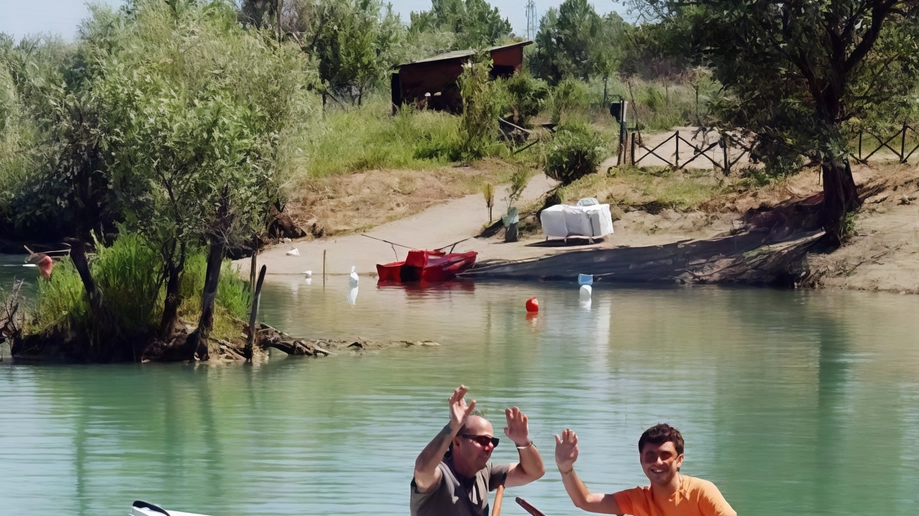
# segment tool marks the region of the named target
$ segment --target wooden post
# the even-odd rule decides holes
[[[861,131],[859,132],[858,145],[858,156],[860,163],[862,160],[862,148],[863,132]]]
[[[323,262],[322,271],[323,287],[325,287],[326,281],[326,262],[327,250],[323,249]]]
[[[257,282],[255,286],[254,293],[249,321],[249,334],[245,351],[245,358],[247,362],[251,362],[253,357],[255,337],[257,333],[256,324],[256,320],[259,307],[260,295],[266,272],[266,266],[263,265],[259,273]]]
[[[631,149],[630,156],[631,164],[634,168],[636,161],[635,163],[636,143],[636,133],[633,132],[631,136]]]
[[[722,143],[724,158],[724,174],[725,176],[729,175],[730,171],[730,158],[728,144],[729,146],[729,137],[725,135],[726,136],[722,136]]]
[[[901,139],[901,144],[900,163],[906,163],[905,148],[905,141],[906,139],[907,125],[905,121],[903,124]]]
[[[680,140],[679,131],[675,131],[675,164],[676,168],[679,168],[679,142]]]
[[[250,291],[255,288],[256,276],[257,265],[258,245],[258,237],[254,235],[253,240],[253,250],[250,262]]]

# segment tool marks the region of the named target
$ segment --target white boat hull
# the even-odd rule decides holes
[[[130,516],[208,516],[202,514],[176,511],[172,510],[168,511],[156,505],[140,501],[135,501],[130,513]]]

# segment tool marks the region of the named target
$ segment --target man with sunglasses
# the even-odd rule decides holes
[[[658,424],[645,431],[639,439],[640,464],[652,485],[629,489],[610,494],[599,494],[591,493],[574,471],[574,464],[578,457],[578,439],[574,431],[565,428],[561,436],[556,435],[555,459],[568,495],[577,507],[589,512],[608,514],[627,514],[637,516],[737,516],[735,512],[712,482],[682,474],[680,470],[684,456],[684,441],[679,431],[667,424]]]
[[[489,514],[488,493],[501,485],[509,487],[520,486],[541,478],[546,473],[541,457],[529,437],[527,417],[515,406],[505,410],[507,426],[503,432],[515,445],[519,455],[519,462],[510,464],[493,464],[490,460],[493,451],[500,441],[494,434],[492,424],[483,417],[472,413],[476,403],[474,399],[467,405],[464,397],[468,389],[461,384],[450,398],[450,421],[422,451],[416,460],[411,489],[410,511],[412,516],[485,516]]]

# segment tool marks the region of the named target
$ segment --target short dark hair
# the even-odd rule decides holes
[[[662,423],[649,428],[641,435],[638,445],[639,452],[642,452],[645,444],[650,443],[658,445],[668,442],[673,442],[676,450],[677,454],[683,454],[684,448],[684,441],[680,432],[675,428],[666,423]]]

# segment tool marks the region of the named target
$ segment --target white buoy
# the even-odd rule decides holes
[[[593,281],[593,276],[590,274],[579,274],[578,277],[578,284],[581,285],[592,285]]]
[[[350,282],[350,287],[352,288],[356,288],[359,284],[359,278],[356,272],[356,268],[357,267],[353,266],[352,267],[349,280]]]
[[[304,271],[303,275],[304,274],[306,278],[311,278],[312,274],[312,271],[310,270],[306,270],[308,271]]]
[[[285,255],[292,256],[300,256],[299,250],[297,248],[293,248],[285,253],[287,254]]]
[[[582,285],[579,290],[579,298],[581,302],[591,302],[592,288],[590,285]]]

